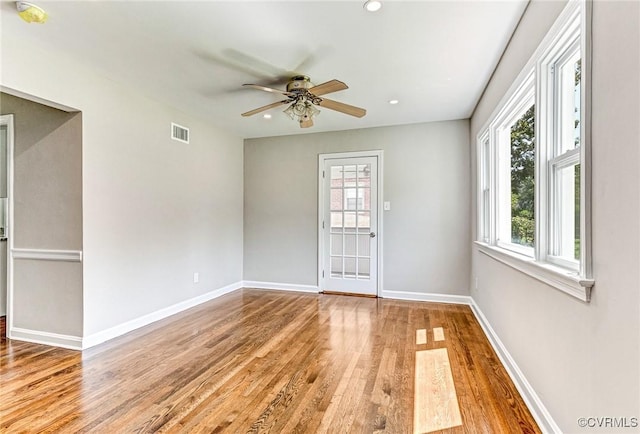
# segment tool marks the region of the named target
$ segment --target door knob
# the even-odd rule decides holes
[[[376,233],[374,232],[372,232],[369,234],[371,238],[374,238],[376,235]]]

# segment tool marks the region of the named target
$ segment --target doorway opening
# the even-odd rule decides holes
[[[0,339],[5,339],[7,334],[7,316],[10,317],[9,310],[11,305],[8,292],[10,276],[9,260],[10,248],[9,244],[10,240],[9,231],[11,220],[11,210],[9,200],[11,188],[11,177],[14,134],[13,115],[2,115],[0,118]]]

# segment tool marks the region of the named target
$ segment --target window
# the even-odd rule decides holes
[[[495,119],[489,135],[489,142],[484,144],[490,149],[483,152],[491,156],[491,146],[495,148],[496,154],[494,167],[496,172],[495,199],[497,207],[494,222],[490,213],[482,224],[492,233],[491,225],[495,225],[495,244],[500,247],[533,258],[534,252],[536,211],[535,198],[535,85],[533,68],[529,73]],[[491,171],[488,167],[484,169],[491,176]],[[491,242],[491,237],[485,237],[486,242]],[[488,194],[492,194],[491,189]]]
[[[478,136],[478,240],[481,251],[588,302],[593,281],[590,274],[588,183],[589,177],[589,126],[587,121],[588,97],[587,89],[588,69],[586,16],[589,12],[584,1],[570,1],[536,52]]]
[[[548,145],[549,159],[548,169],[549,173],[549,235],[547,257],[549,261],[578,271],[580,264],[580,252],[581,236],[580,225],[581,131],[581,61],[579,43],[574,43],[553,62],[546,65],[551,79],[547,82],[552,84],[553,108],[549,124],[554,130]]]
[[[479,206],[479,215],[478,220],[482,225],[479,229],[479,239],[486,243],[488,243],[490,239],[490,228],[489,224],[490,202],[491,197],[490,194],[490,165],[491,161],[490,150],[490,146],[488,134],[486,134],[480,139],[481,147],[479,154],[480,164],[479,168],[480,172],[479,182],[480,196],[478,204]]]

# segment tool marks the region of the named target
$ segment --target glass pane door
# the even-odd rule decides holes
[[[375,293],[374,262],[377,242],[375,238],[376,206],[377,201],[375,184],[377,159],[370,157],[362,158],[331,160],[327,162],[325,170],[325,192],[328,221],[325,247],[325,278],[329,277],[327,290],[360,293],[366,291]]]

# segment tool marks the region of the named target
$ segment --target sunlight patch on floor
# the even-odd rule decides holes
[[[418,345],[422,345],[427,343],[427,338],[426,329],[420,329],[416,330],[416,344]]]
[[[447,348],[416,351],[414,410],[414,434],[431,432],[462,425],[462,421],[448,355]]]
[[[433,328],[433,331],[434,341],[443,341],[445,340],[443,328],[441,327],[435,327],[437,328]]]

